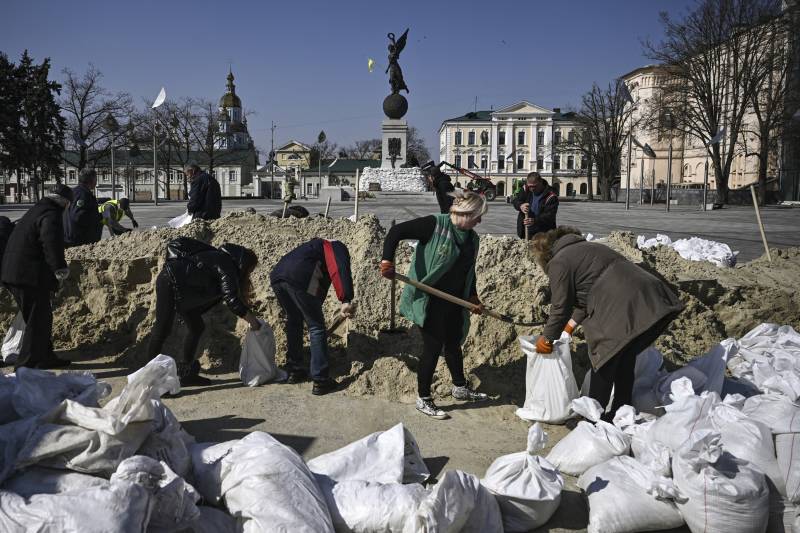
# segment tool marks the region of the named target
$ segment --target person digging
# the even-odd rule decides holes
[[[390,229],[385,239],[380,270],[381,275],[389,280],[395,277],[394,260],[397,246],[401,240],[417,240],[418,244],[412,258],[408,277],[475,304],[473,313],[481,315],[483,308],[477,293],[475,268],[479,239],[474,229],[488,209],[485,198],[474,192],[459,190],[452,193],[454,201],[448,213],[419,218],[396,225]],[[454,399],[464,401],[482,401],[488,399],[487,394],[471,390],[464,373],[462,346],[469,328],[470,312],[458,305],[431,295],[411,285],[406,285],[401,296],[400,313],[422,329],[423,347],[417,371],[418,393],[416,409],[426,415],[438,419],[450,418],[448,414],[437,407],[431,395],[431,384],[438,360],[443,348],[453,385],[451,393]]]

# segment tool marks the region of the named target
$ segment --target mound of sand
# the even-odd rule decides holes
[[[133,232],[92,245],[70,249],[67,253],[71,275],[56,300],[54,339],[57,349],[68,350],[81,359],[117,355],[129,364],[144,353],[154,318],[154,281],[163,263],[166,241],[182,234],[218,245],[231,241],[255,250],[260,262],[254,273],[252,303],[256,312],[275,327],[279,364],[283,363],[286,343],[280,310],[269,284],[269,272],[284,254],[313,236],[342,240],[350,250],[359,313],[350,325],[346,348],[341,340],[332,340],[331,371],[345,386],[347,395],[375,395],[394,400],[412,401],[416,394],[416,366],[422,343],[419,331],[398,315],[397,323],[405,332],[388,334],[390,282],[379,276],[378,267],[385,232],[373,215],[355,222],[320,218],[282,219],[247,213],[232,213],[212,223],[196,222],[182,228]],[[763,258],[730,269],[684,260],[672,249],[637,250],[633,233],[614,233],[607,244],[668,282],[678,291],[687,308],[656,343],[676,365],[702,353],[713,344],[729,336],[738,337],[762,321],[800,326],[800,299],[793,285],[800,277],[800,249],[777,251],[772,265]],[[549,310],[549,286],[545,274],[529,259],[524,243],[514,238],[482,236],[477,267],[479,292],[486,306],[525,321],[542,321]],[[464,349],[466,370],[474,385],[507,401],[520,402],[524,396],[525,359],[518,346],[517,336],[539,333],[540,329],[518,327],[486,317],[474,317]],[[201,341],[203,365],[209,370],[228,371],[236,369],[246,325],[220,305],[206,315],[206,333]],[[579,332],[573,345],[576,377],[580,380],[587,369],[586,347]],[[445,364],[441,361],[434,384],[434,394],[446,394],[451,386]],[[0,321],[7,326],[16,309],[8,293],[0,295]],[[179,357],[183,331],[174,331],[164,351]],[[399,271],[405,270],[411,255],[411,246],[401,245],[397,259]],[[325,304],[326,316],[333,318],[339,307],[332,290]]]

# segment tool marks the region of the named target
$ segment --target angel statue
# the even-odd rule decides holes
[[[386,72],[389,73],[389,78],[392,94],[399,94],[401,90],[405,90],[409,94],[409,90],[404,81],[402,71],[398,61],[400,54],[405,47],[407,39],[408,29],[398,38],[400,39],[395,40],[395,34],[389,32],[387,36],[391,42],[388,46],[389,53],[388,58],[389,63]]]

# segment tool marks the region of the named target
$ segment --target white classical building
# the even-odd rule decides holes
[[[588,194],[586,174],[589,162],[579,152],[566,149],[566,141],[572,141],[579,127],[572,112],[562,113],[560,108],[548,109],[525,101],[496,110],[471,112],[459,117],[445,120],[439,129],[440,159],[479,174],[488,176],[497,186],[498,195],[509,195],[515,180],[525,178],[530,171],[538,171],[560,195],[572,196]],[[464,177],[453,176],[463,183]]]

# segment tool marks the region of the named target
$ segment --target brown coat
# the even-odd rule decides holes
[[[550,281],[552,309],[543,334],[549,339],[557,339],[570,317],[582,325],[589,347],[589,356],[594,369],[598,369],[632,341],[667,316],[681,311],[684,306],[666,284],[605,245],[586,242],[580,235],[568,234],[558,239],[553,246],[553,257],[546,266]]]

